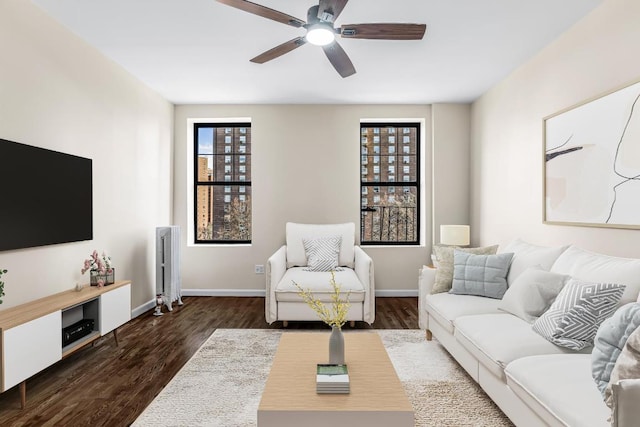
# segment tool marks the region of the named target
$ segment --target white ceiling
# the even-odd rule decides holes
[[[53,17],[170,101],[177,104],[276,103],[427,104],[441,102],[471,102],[537,53],[604,0],[350,0],[335,25],[377,22],[427,23],[427,33],[422,41],[391,41],[348,39],[338,40],[355,65],[357,74],[344,79],[337,74],[319,47],[306,45],[265,64],[253,64],[248,59],[297,36],[304,35],[304,31],[209,0],[31,0]],[[315,0],[254,0],[256,2],[306,21],[307,10]]]

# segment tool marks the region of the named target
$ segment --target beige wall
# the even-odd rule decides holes
[[[171,171],[173,106],[54,21],[29,2],[20,0],[3,0],[0,4],[0,138],[69,153],[93,159],[94,237],[92,241],[0,252],[0,267],[10,270],[4,277],[6,295],[2,309],[58,292],[73,288],[76,282],[88,282],[88,277],[80,274],[82,263],[94,248],[108,251],[115,263],[117,279],[133,279],[132,302],[133,308],[150,300],[154,293],[154,240],[155,226],[168,224],[171,219]]]
[[[572,243],[587,249],[619,256],[640,257],[640,231],[599,228],[546,225],[542,224],[542,170],[543,118],[556,112],[640,78],[640,56],[637,51],[640,44],[640,3],[636,0],[608,0],[501,83],[485,94],[472,107],[472,203],[472,235],[483,244],[499,243],[504,245],[517,236],[534,243],[553,245]]]
[[[434,179],[432,181],[432,195],[433,243],[440,243],[440,224],[470,224],[469,205],[470,195],[469,186],[470,174],[469,170],[470,160],[469,156],[470,146],[470,104],[432,104],[432,167]]]
[[[217,106],[177,106],[175,110],[175,158],[174,221],[186,230],[187,222],[187,175],[187,118],[215,118],[250,117],[252,121],[252,174],[253,238],[251,246],[186,247],[186,231],[183,240],[182,271],[183,289],[220,290],[264,290],[265,277],[254,273],[254,264],[264,264],[269,256],[285,242],[285,225],[286,221],[314,223],[353,222],[359,225],[359,121],[364,118],[422,118],[425,122],[426,149],[422,151],[428,156],[430,152],[430,136],[431,110],[430,106],[292,105],[221,105]],[[380,290],[416,290],[418,268],[426,261],[431,247],[365,247],[375,262],[376,288]],[[427,203],[426,219],[422,222],[426,243],[431,242],[430,229],[430,210]],[[430,187],[425,185],[426,201],[430,200]],[[426,176],[430,176],[430,161],[427,157]]]

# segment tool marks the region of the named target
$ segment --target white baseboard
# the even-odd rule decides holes
[[[148,302],[141,305],[132,310],[132,319],[137,317],[149,310],[155,307],[155,300],[153,299],[149,301]]]
[[[409,290],[375,290],[376,297],[418,297],[418,289],[413,290],[409,289]]]
[[[182,296],[213,296],[244,297],[265,297],[265,290],[255,289],[182,289]]]
[[[265,297],[265,290],[253,289],[182,289],[182,296],[218,296],[241,297]],[[414,290],[376,290],[376,297],[418,297],[418,289]]]

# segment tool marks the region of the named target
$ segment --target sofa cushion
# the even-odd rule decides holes
[[[294,267],[287,270],[281,281],[276,285],[275,292],[276,301],[303,302],[302,298],[298,294],[298,290],[293,283],[294,281],[300,285],[303,289],[309,289],[317,299],[323,302],[331,302],[331,296],[333,292],[330,282],[331,276],[331,272],[312,272],[303,267]],[[346,293],[350,291],[349,302],[360,302],[364,301],[365,291],[354,270],[345,268],[334,273],[336,282],[340,285],[341,297],[346,297]]]
[[[452,288],[449,292],[453,294],[464,295],[474,295],[499,299],[503,296],[507,289],[506,277],[513,254],[511,253],[504,253],[496,255],[476,255],[456,250],[454,252],[454,266]]]
[[[510,285],[503,297],[499,305],[499,309],[512,314],[530,323],[532,323],[547,310],[570,278],[570,276],[549,272],[544,270],[539,267],[530,267],[520,274]]]
[[[469,351],[488,369],[499,378],[505,379],[503,371],[507,364],[519,358],[532,355],[574,353],[568,349],[552,344],[541,336],[533,331],[529,323],[511,314],[501,313],[499,314],[490,314],[463,316],[454,320],[455,336],[462,345]]]
[[[553,265],[550,271],[562,274],[567,274],[571,276],[585,281],[624,284],[626,288],[620,302],[624,304],[637,300],[640,292],[640,259],[634,259],[614,257],[596,253],[584,250],[575,246],[571,246],[561,254]]]
[[[520,239],[516,239],[504,248],[504,252],[512,252],[514,254],[507,278],[508,284],[510,288],[514,282],[527,268],[537,266],[544,270],[549,271],[556,260],[569,246],[553,247],[546,247],[531,244]]]
[[[341,241],[341,236],[324,236],[326,237],[307,238],[303,238],[303,244],[307,259],[308,271],[328,271],[337,270],[339,263],[339,256]]]
[[[575,350],[579,350],[591,346],[597,330],[602,322],[613,314],[624,291],[625,285],[602,283],[592,283],[571,279],[565,286],[549,309],[533,325],[533,330],[553,343]]]
[[[604,397],[607,404],[611,407],[613,403],[612,394],[612,385],[618,383],[618,381],[626,379],[636,379],[640,378],[640,328],[636,328],[629,336],[619,356],[611,373],[610,381],[605,391]]]
[[[436,256],[438,268],[436,270],[436,275],[434,284],[431,291],[432,294],[447,292],[451,289],[453,277],[454,250],[459,250],[468,253],[482,255],[495,254],[498,248],[498,245],[474,248],[462,248],[451,246],[434,245],[433,250]]]
[[[619,308],[612,317],[604,321],[597,331],[594,341],[594,347],[592,353],[592,374],[598,388],[604,396],[605,389],[609,383],[611,373],[622,350],[628,338],[632,332],[640,326],[640,304],[636,303],[629,303]]]
[[[574,354],[572,355],[542,355],[521,358],[510,363],[506,368],[507,383],[514,393],[519,397],[536,412],[542,415],[549,424],[559,424],[547,418],[552,416],[562,424],[569,426],[592,427],[600,427],[610,425],[606,422],[611,412],[604,403],[598,390],[591,379],[590,370],[590,354]]]
[[[499,300],[475,296],[465,295],[455,295],[447,293],[438,293],[440,294],[427,295],[425,299],[427,310],[430,316],[434,317],[449,333],[453,334],[454,330],[454,326],[453,321],[460,316],[479,314],[499,313],[498,308]]]
[[[286,224],[286,246],[287,268],[298,266],[307,266],[307,259],[303,244],[303,238],[309,238],[330,236],[341,235],[341,242],[339,258],[339,265],[353,268],[355,256],[355,223],[333,224],[302,224],[290,222]]]

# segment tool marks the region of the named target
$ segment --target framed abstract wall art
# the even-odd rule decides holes
[[[543,222],[547,224],[557,224],[602,227],[629,228],[640,228],[640,81],[633,84],[544,118],[544,136],[543,179],[544,185]]]

